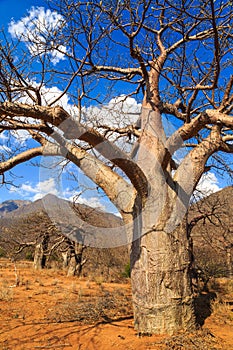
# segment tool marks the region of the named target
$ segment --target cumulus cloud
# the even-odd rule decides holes
[[[141,104],[137,103],[136,99],[129,97],[125,95],[121,95],[110,100],[110,102],[104,106],[96,107],[98,106],[91,106],[87,108],[84,107],[82,111],[85,118],[88,123],[92,125],[108,125],[114,127],[123,127],[132,123],[136,122],[139,116],[141,109]]]
[[[220,190],[221,190],[221,188],[219,184],[219,182],[216,176],[213,172],[209,172],[203,174],[198,184],[194,195],[196,195],[200,197],[204,197],[209,195]]]
[[[62,30],[65,25],[64,17],[55,11],[47,10],[43,7],[33,7],[28,11],[28,15],[22,18],[16,22],[13,19],[8,26],[8,30],[12,37],[13,38],[18,39],[25,42],[30,52],[33,56],[44,54],[45,50],[49,49],[51,62],[55,65],[60,61],[65,59],[65,55],[67,48],[63,45],[56,42],[57,51],[54,47],[55,47],[54,39],[58,33],[62,31]]]
[[[13,146],[7,141],[9,141],[9,137],[6,133],[2,132],[1,134],[0,132],[0,157],[1,159],[3,155],[9,154],[13,151],[12,150],[10,146]]]
[[[15,193],[15,192],[22,197],[29,199],[33,201],[37,200],[43,197],[48,194],[53,194],[58,196],[59,192],[56,186],[55,180],[53,178],[46,180],[45,180],[35,184],[28,182],[27,182],[23,184],[18,188],[13,187],[9,190]]]
[[[3,142],[7,140],[8,138],[8,137],[5,132],[1,132],[0,135],[0,141],[4,141]]]
[[[106,206],[102,203],[98,197],[92,197],[86,198],[81,196],[77,199],[72,196],[68,199],[71,201],[74,201],[76,203],[81,204],[97,209],[104,211],[108,210],[107,209]]]
[[[67,187],[63,189],[62,188],[59,195],[60,197],[69,201],[73,203],[86,205],[93,208],[106,212],[116,212],[116,207],[106,200],[106,197],[103,197],[103,194],[101,195],[97,193],[95,188],[88,187],[87,189],[83,188],[82,191],[76,192],[78,191],[69,187]],[[82,176],[82,179],[84,179],[84,176]]]
[[[56,99],[59,98],[55,105],[59,105],[69,112],[73,111],[75,113],[73,105],[69,104],[69,98],[67,94],[62,95],[62,90],[55,86],[48,88],[46,86],[42,86],[40,90],[42,102],[42,105],[46,106],[52,102]],[[28,140],[31,139],[31,135],[25,130],[14,130],[10,132],[14,138],[13,142],[21,145],[25,145]],[[14,117],[18,120],[24,122],[35,124],[41,122],[33,118],[23,117]],[[25,93],[18,100],[18,102],[27,104],[31,104],[32,102],[31,98]],[[32,86],[35,87],[39,86],[39,83],[35,82],[36,81],[27,82]],[[0,133],[0,141],[8,138],[3,134],[2,138]]]
[[[40,89],[41,101],[43,106],[46,106],[50,104],[54,101],[58,99],[58,100],[55,105],[59,105],[68,111],[74,108],[70,103],[69,105],[69,98],[68,94],[63,94],[63,91],[56,86],[48,87],[44,85],[40,87]],[[25,93],[20,97],[19,102],[28,104],[32,103],[32,99]],[[35,88],[39,87],[41,84],[35,81],[28,81],[28,84]],[[34,122],[37,122],[31,118],[27,118],[27,120]],[[19,120],[24,120],[25,118],[20,117]]]

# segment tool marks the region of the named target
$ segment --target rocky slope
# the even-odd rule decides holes
[[[30,201],[20,200],[9,200],[2,202],[0,205],[0,217],[2,217],[9,213],[10,213],[16,210],[24,207],[25,206],[30,204],[31,203]]]

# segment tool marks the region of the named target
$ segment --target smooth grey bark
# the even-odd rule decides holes
[[[173,333],[182,330],[191,330],[195,328],[196,322],[191,284],[191,273],[192,251],[186,219],[181,220],[181,212],[184,214],[193,188],[191,183],[191,189],[184,182],[182,188],[175,182],[170,179],[169,157],[166,165],[162,166],[165,153],[164,145],[166,139],[161,126],[161,115],[157,109],[144,108],[142,112],[142,121],[144,128],[138,153],[137,161],[143,170],[148,180],[148,195],[143,202],[139,197],[138,202],[135,206],[134,225],[134,240],[131,247],[131,274],[135,329],[140,333],[157,334]],[[190,169],[190,162],[186,165]],[[182,176],[186,176],[185,171]],[[188,180],[192,182],[192,177]]]

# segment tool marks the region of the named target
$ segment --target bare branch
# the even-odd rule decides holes
[[[30,149],[23,152],[13,157],[6,161],[0,162],[0,174],[2,174],[7,171],[8,171],[17,165],[25,162],[31,159],[41,155],[43,154],[43,147],[39,147],[31,149]]]

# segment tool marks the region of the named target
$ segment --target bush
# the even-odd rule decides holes
[[[26,252],[25,257],[26,260],[33,261],[34,259],[33,253],[31,252]]]
[[[0,257],[6,257],[6,254],[5,250],[1,247],[0,248]]]
[[[194,251],[195,260],[195,264],[201,271],[205,279],[209,279],[213,277],[216,278],[223,277],[227,276],[227,269],[225,261],[225,257],[220,254],[217,254],[215,250],[214,250],[209,247],[208,248],[204,247],[205,248],[199,248]]]
[[[130,263],[128,263],[125,265],[124,272],[122,274],[123,277],[130,278],[131,272],[130,267]]]

